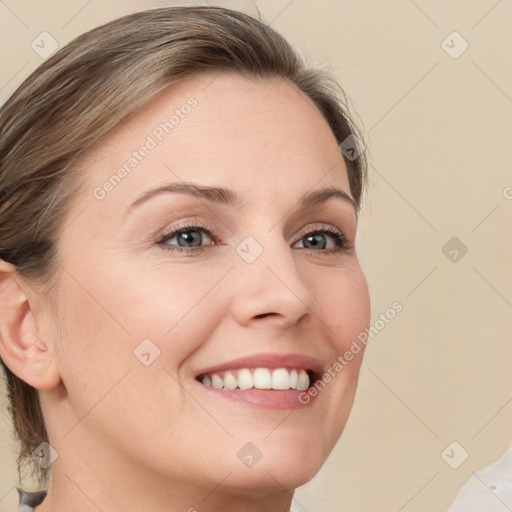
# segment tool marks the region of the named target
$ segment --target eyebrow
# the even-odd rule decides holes
[[[227,205],[239,209],[246,203],[235,191],[226,188],[211,186],[204,186],[193,183],[182,182],[180,183],[172,183],[160,186],[150,189],[142,194],[133,202],[129,205],[124,214],[125,216],[132,212],[136,207],[147,201],[157,195],[164,193],[178,192],[187,194],[201,198],[213,203]],[[355,211],[357,217],[358,210],[358,206],[354,199],[343,190],[333,187],[329,187],[317,190],[309,191],[301,196],[298,201],[298,206],[302,208],[310,207],[324,202],[331,198],[337,198],[351,205]]]

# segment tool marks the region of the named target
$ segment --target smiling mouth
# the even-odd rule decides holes
[[[261,367],[255,368],[242,368],[235,370],[218,371],[210,373],[204,373],[197,376],[195,379],[205,386],[220,389],[233,390],[237,389],[244,390],[254,389],[283,391],[290,390],[306,390],[316,381],[316,375],[314,371],[301,368],[275,368],[273,369]]]

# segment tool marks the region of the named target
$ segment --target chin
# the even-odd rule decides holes
[[[303,485],[311,480],[318,472],[327,458],[336,440],[328,442],[322,440],[320,432],[293,432],[288,431],[280,433],[277,431],[243,443],[237,440],[236,458],[234,462],[230,459],[226,459],[226,474],[233,471],[229,477],[230,485],[249,491],[257,492],[287,489],[294,489]]]
[[[248,496],[261,497],[262,494],[282,491],[284,489],[292,492],[299,487],[307,483],[317,474],[323,463],[317,463],[307,459],[297,463],[281,459],[277,460],[267,461],[266,466],[261,462],[249,471],[234,471],[228,478],[230,486],[239,489],[240,493],[246,494]]]

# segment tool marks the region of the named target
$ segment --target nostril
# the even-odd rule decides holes
[[[266,313],[264,314],[256,315],[255,318],[263,318],[269,315],[273,315],[275,313]]]

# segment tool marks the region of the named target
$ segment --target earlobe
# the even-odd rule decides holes
[[[30,304],[29,298],[20,282],[21,278],[13,265],[0,259],[0,356],[8,368],[18,377],[36,389],[43,390],[53,389],[59,385],[61,381],[53,352],[48,345],[47,341],[43,339]]]

